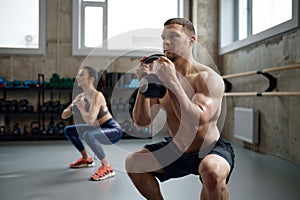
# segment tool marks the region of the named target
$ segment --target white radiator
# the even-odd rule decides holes
[[[259,142],[259,112],[253,109],[247,108],[235,107],[234,112],[234,137],[243,141],[253,144],[258,144]]]

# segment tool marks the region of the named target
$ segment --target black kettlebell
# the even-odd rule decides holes
[[[17,122],[14,126],[12,133],[14,135],[20,135],[21,133],[21,129],[20,131],[19,125]]]
[[[26,135],[29,133],[30,133],[29,128],[29,126],[28,125],[24,125],[23,128],[23,134]]]
[[[39,135],[41,132],[41,123],[37,121],[33,121],[31,124],[31,134],[34,135]]]
[[[54,123],[53,117],[51,117],[49,124],[46,131],[46,134],[51,134],[49,135],[54,134],[56,133],[56,127]]]
[[[0,127],[0,135],[2,135],[6,134],[6,129],[4,125],[3,125],[1,126]]]
[[[147,98],[163,98],[166,93],[166,88],[162,82],[159,79],[156,74],[148,74],[140,80],[139,89],[142,95]],[[155,60],[156,60],[161,56],[165,56],[162,54],[154,54],[150,56],[144,61],[144,63],[149,64]]]
[[[80,112],[76,104],[74,104],[71,106],[71,110],[73,114],[80,114]]]

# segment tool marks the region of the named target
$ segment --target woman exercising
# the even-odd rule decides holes
[[[79,70],[76,79],[78,87],[82,88],[83,92],[78,94],[67,108],[62,112],[61,117],[63,119],[69,119],[72,115],[76,123],[65,127],[64,132],[65,135],[82,155],[82,157],[75,162],[69,164],[71,168],[93,167],[95,164],[92,157],[89,157],[82,141],[81,138],[84,139],[89,146],[100,160],[102,165],[90,179],[96,181],[106,179],[115,175],[112,167],[106,159],[105,153],[101,144],[112,144],[117,142],[122,136],[123,131],[118,123],[109,112],[105,98],[101,92],[96,90],[95,85],[98,76],[96,70],[89,66],[85,66]],[[78,124],[78,118],[80,119]]]

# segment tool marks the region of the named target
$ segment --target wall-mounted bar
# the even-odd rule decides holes
[[[223,79],[228,79],[240,77],[245,76],[260,74],[265,73],[278,71],[294,69],[300,68],[300,64],[296,64],[294,65],[290,65],[278,67],[268,68],[260,70],[254,71],[245,72],[233,74],[227,75],[222,76]]]
[[[300,92],[231,92],[227,93],[224,93],[224,96],[228,96],[226,97],[233,96],[231,97],[240,96],[300,96]]]
[[[272,92],[277,86],[277,79],[272,75],[267,72],[271,72],[287,70],[288,70],[300,68],[300,64],[296,64],[292,65],[289,65],[278,67],[269,68],[255,71],[252,71],[239,73],[227,75],[222,76],[223,79],[225,84],[225,92],[224,96],[299,96],[299,92]],[[251,75],[262,75],[268,79],[269,81],[269,87],[263,92],[230,92],[232,88],[232,84],[231,83],[228,79],[241,77],[245,76],[249,76]]]

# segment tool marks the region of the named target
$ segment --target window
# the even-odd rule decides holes
[[[235,50],[260,41],[296,28],[299,26],[299,16],[298,9],[299,7],[298,0],[220,0],[220,14],[221,18],[220,23],[220,49],[219,53],[222,54]]]
[[[45,52],[45,0],[1,0],[0,13],[0,24],[1,28],[0,37],[0,53],[7,54],[44,54]]]
[[[186,0],[105,0],[73,0],[73,55],[87,55],[92,52],[98,55],[119,55],[133,51],[134,56],[138,54],[138,49],[147,48],[161,48],[161,34],[162,24],[169,18],[183,16],[183,5],[189,2]]]
[[[257,0],[252,0],[252,30],[253,34],[256,34],[283,23],[292,19],[292,0],[263,0],[265,1]]]

